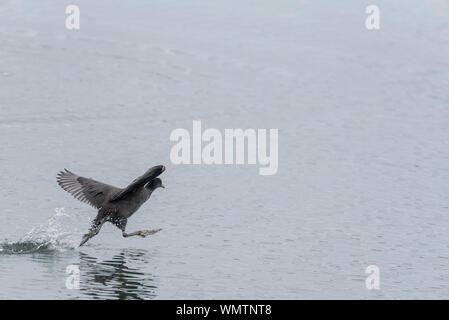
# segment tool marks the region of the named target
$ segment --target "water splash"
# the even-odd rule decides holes
[[[40,252],[61,251],[71,250],[77,247],[76,242],[73,238],[74,233],[72,227],[70,232],[65,230],[68,226],[73,226],[75,217],[70,215],[65,212],[64,208],[57,208],[54,215],[45,223],[33,228],[17,242],[11,242],[7,241],[0,243],[0,254],[20,254]]]

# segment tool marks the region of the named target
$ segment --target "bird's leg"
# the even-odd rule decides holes
[[[130,233],[125,233],[127,232],[123,231],[122,232],[123,237],[129,237],[138,235],[142,237],[143,238],[147,237],[146,236],[154,234],[158,232],[163,229],[153,229],[151,230],[142,230]]]
[[[102,226],[107,220],[106,216],[101,219],[95,219],[92,224],[91,229],[90,227],[89,232],[84,235],[82,240],[79,246],[81,246],[85,244],[89,239],[97,235],[99,232]]]
[[[123,218],[119,219],[118,219],[111,221],[120,229],[121,229],[123,237],[130,237],[138,235],[144,238],[144,237],[154,234],[158,232],[163,229],[146,230],[142,230],[130,233],[126,233],[126,229],[127,219]]]

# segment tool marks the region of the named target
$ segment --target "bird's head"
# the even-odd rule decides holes
[[[154,190],[160,187],[162,188],[166,188],[165,187],[162,182],[161,179],[157,178],[156,178],[152,180],[145,186],[147,189]]]

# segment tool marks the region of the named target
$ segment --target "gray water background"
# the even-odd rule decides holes
[[[259,299],[360,298],[449,298],[449,188],[449,1],[295,1],[291,0],[163,1],[76,1],[81,11],[81,28],[78,32],[65,29],[65,1],[0,0],[0,248],[0,298],[63,299],[119,298],[126,299],[186,299],[255,298]],[[172,165],[169,158],[171,131],[179,127],[191,130],[192,120],[201,120],[204,128],[279,128],[279,170],[275,176],[259,176],[257,165],[230,166]],[[162,163],[168,168],[162,177],[167,189],[158,191],[128,222],[128,231],[162,227],[162,232],[147,238],[122,238],[119,230],[109,224],[83,248],[75,248],[95,215],[95,210],[73,199],[56,184],[55,174],[63,168],[116,186],[125,186],[151,166]],[[381,9],[381,30],[371,32],[365,28],[365,7],[376,3]],[[364,269],[373,263],[380,268],[380,290],[366,290]],[[70,290],[65,287],[66,267],[71,264],[80,265],[80,290]],[[65,215],[55,215],[55,208],[65,208]]]

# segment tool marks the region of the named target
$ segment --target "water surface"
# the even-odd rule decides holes
[[[366,3],[358,1],[219,1],[76,1],[81,10],[81,29],[75,32],[64,29],[64,1],[0,0],[0,192],[2,196],[0,235],[0,299],[99,299],[344,298],[449,298],[449,199],[448,195],[449,167],[449,3],[445,1],[375,1],[381,10],[381,30],[371,32],[364,28]],[[191,127],[193,120],[201,120],[204,128],[279,128],[279,170],[275,176],[259,176],[257,166],[173,166],[169,160],[171,130]],[[128,231],[162,227],[158,234],[145,238],[122,239],[119,229],[106,224],[100,234],[81,248],[76,247],[95,215],[94,209],[78,202],[56,185],[56,173],[63,168],[113,185],[125,186],[153,165],[163,164],[168,168],[162,177],[167,189],[158,191],[128,222]],[[365,288],[365,268],[374,263],[381,271],[381,290],[371,292]],[[70,265],[80,266],[80,289],[66,289],[66,268]],[[64,207],[64,214],[54,211]]]

